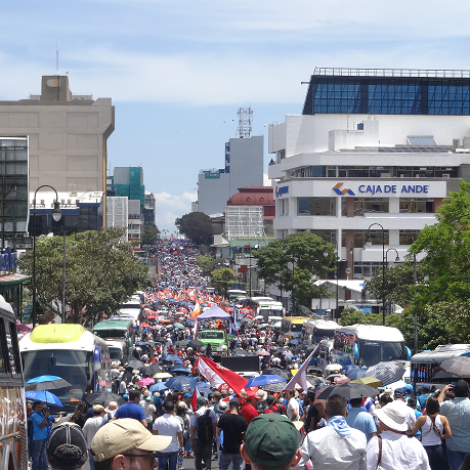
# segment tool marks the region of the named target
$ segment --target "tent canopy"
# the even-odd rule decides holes
[[[219,307],[218,306],[214,304],[214,305],[204,312],[197,317],[198,320],[201,320],[213,318],[226,319],[230,319],[231,315],[227,313]]]

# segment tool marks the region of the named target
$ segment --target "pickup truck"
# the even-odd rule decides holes
[[[225,355],[227,351],[227,342],[226,335],[225,331],[221,330],[206,330],[200,332],[199,336],[199,340],[206,346],[210,344],[212,349],[212,353],[215,354]]]

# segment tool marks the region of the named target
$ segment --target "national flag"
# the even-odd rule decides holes
[[[236,328],[234,323],[232,322],[230,322],[229,329],[230,334],[232,334],[238,336],[238,332]]]
[[[315,349],[312,352],[305,360],[296,373],[284,389],[285,390],[294,390],[296,383],[305,391],[308,389],[309,385],[306,379],[306,370],[312,359],[319,349],[320,344],[319,343]]]
[[[235,392],[239,394],[241,390],[245,387],[249,380],[247,380],[238,374],[203,356],[199,356],[198,363],[198,369],[201,375],[207,379],[213,387],[218,387],[225,383]]]
[[[197,399],[199,395],[197,385],[194,390],[192,399],[191,404],[194,413],[196,411],[197,407]]]

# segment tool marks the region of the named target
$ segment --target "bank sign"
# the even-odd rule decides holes
[[[209,173],[205,173],[205,179],[220,179],[220,173],[216,172],[207,172]]]
[[[343,187],[343,182],[339,182],[331,189],[337,194],[341,196],[356,196],[361,194],[371,196],[380,196],[389,195],[387,196],[398,194],[404,196],[408,196],[412,194],[420,194],[429,196],[431,184],[416,184],[402,183],[398,184],[394,183],[386,184],[360,184],[354,189],[356,192],[349,188]],[[348,185],[352,185],[350,181]]]
[[[280,197],[285,194],[288,194],[289,192],[289,187],[287,186],[282,186],[280,187],[276,186],[275,191],[276,197]]]

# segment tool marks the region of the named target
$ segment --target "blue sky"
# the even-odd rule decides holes
[[[197,173],[202,168],[220,167],[223,161],[225,140],[236,135],[237,109],[251,105],[254,114],[253,135],[267,135],[266,124],[284,120],[284,115],[301,113],[306,87],[299,82],[308,80],[315,66],[389,68],[468,68],[470,4],[461,1],[345,0],[164,0],[19,0],[2,3],[0,38],[0,100],[17,100],[39,91],[41,76],[55,72],[56,42],[60,51],[60,71],[69,73],[73,93],[92,93],[94,97],[111,97],[116,107],[116,130],[109,140],[109,166],[141,165],[144,169],[145,186],[157,196],[157,226],[173,230],[174,218],[190,211],[190,202],[196,199]],[[265,150],[266,168],[271,157]]]

